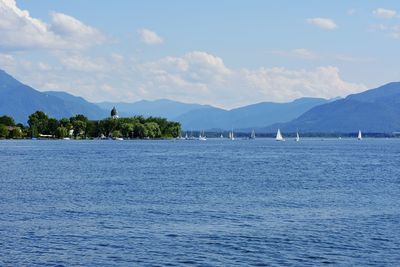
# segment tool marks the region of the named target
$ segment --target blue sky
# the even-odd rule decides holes
[[[343,96],[399,79],[400,2],[396,1],[199,1],[54,1],[50,0],[26,1],[0,0],[0,67],[24,82],[40,90],[61,90],[82,96],[92,101],[134,101],[142,99],[168,98],[188,102],[205,103],[227,108],[263,101],[289,101],[302,96],[328,97]]]

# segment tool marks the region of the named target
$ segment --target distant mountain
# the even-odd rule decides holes
[[[89,112],[90,109],[83,109],[83,105],[75,103],[72,101],[60,98],[50,93],[43,93],[38,91],[27,85],[23,84],[2,70],[0,70],[0,115],[11,115],[17,122],[26,123],[29,115],[38,110],[46,112],[49,116],[57,118],[70,117],[78,113],[86,115],[83,111],[87,111],[87,115],[92,119],[103,117],[104,112],[100,112],[97,107]]]
[[[204,109],[192,110],[174,119],[182,123],[184,129],[189,130],[201,130],[220,129],[224,130],[235,129],[256,128],[265,127],[274,123],[281,122],[287,122],[299,116],[313,107],[329,102],[329,100],[318,98],[303,98],[287,103],[282,103],[264,102],[246,106],[230,110],[225,110],[211,107]]]
[[[138,115],[163,117],[181,122],[184,130],[231,130],[247,130],[254,129],[258,132],[275,132],[278,127],[284,132],[293,132],[297,130],[301,132],[325,133],[340,132],[347,133],[361,131],[366,132],[387,133],[400,131],[400,82],[395,82],[357,94],[350,95],[345,98],[333,101],[319,98],[303,98],[287,103],[280,103],[264,102],[228,110],[218,108],[206,105],[190,104],[164,99],[149,101],[144,100],[132,103],[113,103],[107,102],[96,104],[91,103],[82,98],[63,92],[40,92],[29,86],[18,81],[0,69],[0,115],[11,115],[17,122],[26,123],[29,115],[38,110],[42,110],[52,117],[59,118],[83,114],[92,119],[100,119],[109,116],[109,112],[113,106],[116,106],[121,116],[129,116]]]
[[[360,129],[364,132],[374,132],[376,133],[400,131],[400,82],[394,82],[357,94],[349,95],[348,97],[329,103],[315,107],[306,112],[298,118],[288,123],[272,125],[264,130],[274,132],[278,126],[284,131],[296,131],[296,128],[303,132],[356,132]]]
[[[83,98],[65,92],[51,91],[42,92],[47,95],[54,96],[63,100],[68,110],[73,114],[83,114],[91,119],[101,119],[110,116],[110,109],[105,110],[101,108],[95,104],[89,102]]]
[[[119,102],[105,102],[97,103],[98,106],[103,109],[110,110],[115,106],[120,113],[129,116],[137,115],[150,116],[155,116],[164,117],[168,119],[173,119],[189,111],[207,108],[211,108],[211,106],[196,104],[192,104],[184,103],[166,99],[161,99],[152,101],[147,100],[143,100],[131,103]]]

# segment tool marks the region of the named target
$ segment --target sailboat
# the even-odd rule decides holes
[[[300,141],[299,133],[297,131],[296,136],[296,137],[295,141],[298,142]]]
[[[187,140],[195,140],[196,139],[193,135],[193,131],[191,130],[189,139]]]
[[[361,130],[359,130],[358,135],[358,140],[362,140],[363,139],[362,135]]]
[[[251,134],[250,139],[255,139],[256,137],[254,129],[253,129]]]
[[[175,139],[180,140],[185,140],[184,136],[183,138],[181,132],[178,137]]]
[[[185,140],[188,140],[189,138],[187,132],[186,132],[185,136]]]
[[[280,129],[278,129],[276,136],[276,141],[284,141],[284,139],[281,133]]]
[[[235,140],[233,130],[229,133],[229,139],[231,140]]]
[[[220,137],[222,140],[224,138],[223,134],[221,134]]]
[[[207,140],[206,135],[205,137],[204,131],[202,132],[200,132],[199,136],[199,140],[203,141]]]

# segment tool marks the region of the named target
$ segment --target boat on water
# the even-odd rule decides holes
[[[359,130],[358,135],[357,139],[358,137],[358,140],[362,140],[363,139],[361,130]]]
[[[222,140],[224,138],[223,134],[221,134],[220,137]]]
[[[253,129],[251,133],[250,139],[256,139],[256,135],[254,129]]]
[[[278,129],[275,140],[278,141],[285,141],[285,140],[282,135],[280,129]]]
[[[296,137],[295,141],[298,142],[300,141],[299,133],[297,131],[296,136]]]
[[[116,137],[114,140],[120,141],[124,140],[124,139],[120,137]]]
[[[200,132],[199,136],[199,140],[202,141],[206,141],[207,139],[204,133],[204,131],[202,132]]]
[[[181,133],[176,139],[179,140],[186,140],[187,138],[186,137],[182,137]]]
[[[235,140],[233,129],[230,133],[229,131],[229,139],[231,140]]]
[[[70,140],[70,138],[68,137],[64,137],[63,140]]]

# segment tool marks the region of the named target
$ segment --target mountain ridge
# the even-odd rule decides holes
[[[359,130],[375,133],[386,132],[384,133],[400,131],[400,82],[393,82],[356,94],[350,95],[343,99],[338,100],[319,106],[313,108],[303,114],[299,117],[287,123],[275,124],[265,128],[264,131],[271,132],[275,131],[278,127],[285,131],[322,132],[330,133],[335,132],[356,132]]]

